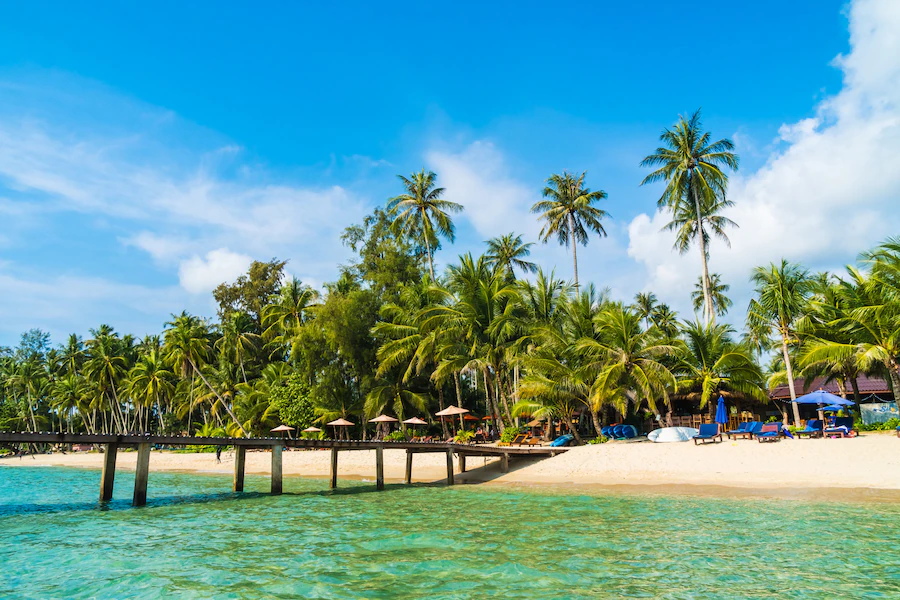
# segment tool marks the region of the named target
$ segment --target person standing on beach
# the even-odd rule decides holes
[[[221,461],[222,446],[217,446],[216,451],[216,460],[217,464],[222,462]]]

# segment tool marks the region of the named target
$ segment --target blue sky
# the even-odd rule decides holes
[[[289,272],[317,286],[336,277],[336,265],[350,256],[337,239],[342,229],[398,191],[395,176],[426,166],[436,171],[450,198],[465,205],[457,242],[438,255],[442,265],[490,237],[514,230],[534,241],[539,226],[528,212],[548,175],[565,169],[588,172],[588,185],[608,191],[609,237],[579,249],[581,275],[625,299],[646,288],[683,311],[697,271],[697,257],[673,255],[664,216],[654,214],[658,189],[640,188],[640,159],[655,148],[659,132],[681,114],[702,106],[708,130],[736,141],[743,165],[733,184],[737,230],[731,248],[714,247],[712,268],[732,283],[739,310],[746,306],[746,277],[751,265],[786,256],[818,268],[838,268],[900,225],[889,209],[900,188],[896,175],[883,175],[897,144],[898,5],[888,0],[736,3],[687,12],[676,3],[540,3],[278,4],[181,3],[121,4],[22,3],[0,7],[0,328],[0,344],[13,344],[24,329],[41,326],[56,339],[106,322],[138,336],[159,330],[169,314],[184,309],[212,316],[211,287],[240,273],[251,259],[289,258]],[[570,255],[562,247],[540,246],[534,254],[545,267],[571,277]],[[796,220],[807,219],[819,242],[797,232]],[[820,235],[837,221],[845,227],[836,241]]]

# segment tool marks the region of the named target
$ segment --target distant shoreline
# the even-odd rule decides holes
[[[456,474],[456,483],[475,483],[552,493],[636,493],[694,495],[722,497],[752,497],[834,501],[900,502],[900,440],[893,435],[869,433],[855,439],[793,440],[764,444],[746,440],[697,447],[692,444],[613,443],[580,447],[552,459],[512,459],[510,473],[500,473],[498,459],[468,459],[466,474]],[[226,475],[233,473],[233,452],[224,452],[220,464],[213,453],[152,452],[150,473],[161,471]],[[102,463],[102,453],[57,453],[48,455],[0,458],[0,467],[54,466],[99,469]],[[284,453],[284,475],[327,479],[330,472],[330,453],[322,451],[293,451]],[[346,451],[339,454],[339,479],[375,480],[374,451]],[[445,456],[436,454],[418,454],[414,456],[413,482],[442,482],[446,476]],[[405,451],[385,450],[385,478],[388,483],[402,482],[405,465]],[[246,473],[268,476],[270,467],[269,453],[248,451]],[[134,470],[136,452],[119,452],[117,468]]]

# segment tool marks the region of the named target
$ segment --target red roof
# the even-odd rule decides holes
[[[890,386],[883,378],[862,375],[857,378],[857,384],[860,394],[864,396],[872,394],[891,394]],[[824,376],[812,380],[809,385],[804,386],[805,378],[795,378],[794,383],[796,394],[799,396],[819,389],[823,389],[834,394],[839,394],[840,390],[837,381],[833,380],[826,383]],[[768,393],[771,399],[790,399],[789,385],[785,384],[776,387]],[[846,388],[848,396],[852,395],[853,391],[851,383],[847,381]]]

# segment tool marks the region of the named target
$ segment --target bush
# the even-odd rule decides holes
[[[458,443],[467,443],[471,441],[474,437],[474,432],[466,430],[460,430],[456,435],[453,440]]]
[[[405,433],[401,430],[397,430],[390,433],[384,437],[384,441],[407,441],[407,437]]]
[[[506,443],[510,443],[515,437],[521,433],[521,428],[512,426],[506,427],[500,437],[500,441]]]
[[[885,422],[881,423],[875,423],[867,425],[863,424],[861,420],[855,421],[854,426],[860,431],[894,431],[900,424],[900,419],[896,418],[892,418]]]
[[[606,443],[610,439],[602,435],[600,436],[587,441],[586,443],[590,445]]]

